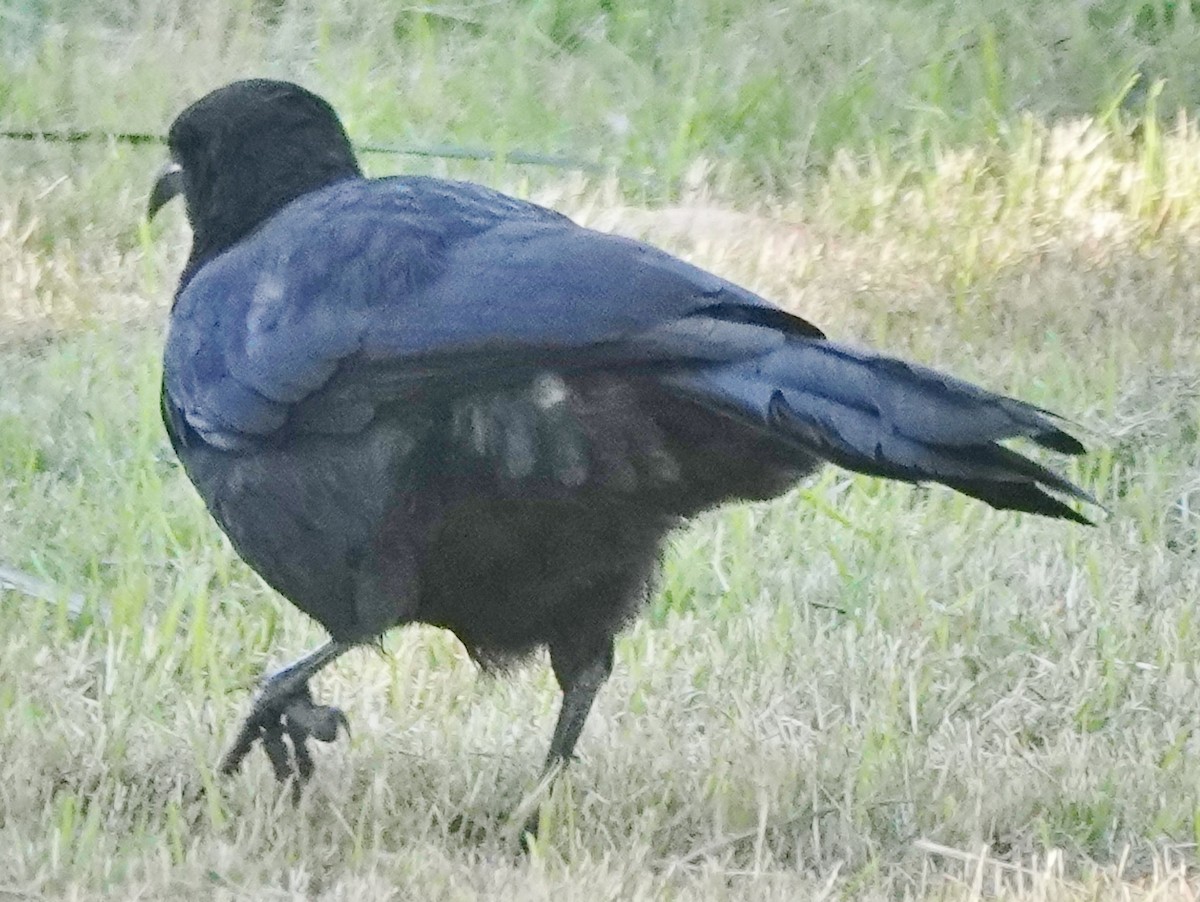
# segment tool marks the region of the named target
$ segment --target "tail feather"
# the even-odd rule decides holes
[[[1072,455],[1084,453],[1083,444],[1058,426],[1052,413],[918,365],[824,341],[793,338],[768,350],[762,357],[689,370],[671,378],[677,388],[765,428],[811,454],[857,472],[911,482],[937,481],[1000,509],[1024,511],[1086,523],[1091,522],[1055,494],[1099,504],[1090,494],[1050,469],[998,443],[1007,439],[1026,438],[1049,450]]]

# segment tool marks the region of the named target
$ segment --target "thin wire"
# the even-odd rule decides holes
[[[500,152],[486,148],[451,145],[391,145],[372,143],[354,146],[357,151],[363,153],[382,154],[509,163],[517,165],[533,165],[603,174],[612,171],[611,167],[570,157],[519,150]],[[165,137],[156,134],[72,129],[12,129],[0,131],[0,139],[26,141],[44,141],[54,143],[116,142],[139,146],[166,144]]]

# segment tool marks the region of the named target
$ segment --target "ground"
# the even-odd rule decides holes
[[[709,514],[673,538],[645,617],[619,641],[616,668],[581,739],[580,760],[546,801],[540,837],[526,857],[514,854],[515,809],[531,805],[558,694],[544,659],[503,678],[482,677],[451,637],[432,629],[404,629],[332,666],[315,690],[348,711],[354,737],[318,750],[320,773],[297,811],[260,761],[229,780],[214,771],[260,672],[320,642],[321,632],[239,563],[175,463],[158,418],[159,359],[167,305],[188,237],[179,212],[152,230],[139,220],[160,152],[153,148],[0,143],[0,150],[0,764],[0,897],[210,898],[898,898],[1194,898],[1200,822],[1200,622],[1200,137],[1185,117],[1105,111],[1100,100],[1059,87],[1040,110],[1012,101],[1034,38],[979,13],[946,23],[983,44],[950,67],[1003,108],[968,115],[945,133],[901,117],[864,137],[858,117],[806,157],[751,115],[740,127],[758,143],[725,141],[699,74],[687,129],[616,149],[616,175],[368,156],[375,173],[405,168],[469,176],[556,206],[584,223],[648,239],[799,311],[840,339],[870,343],[1068,414],[1093,452],[1068,471],[1111,509],[1093,529],[996,512],[944,490],[890,485],[830,469],[782,500]],[[331,6],[304,32],[291,6],[261,3],[245,21],[226,8],[199,24],[161,4],[104,20],[111,43],[34,5],[11,21],[42,28],[29,54],[6,48],[0,106],[29,122],[160,130],[183,103],[255,61],[330,94],[357,140],[448,135],[467,143],[568,151],[606,140],[574,122],[568,102],[540,119],[529,92],[480,123],[489,92],[452,80],[448,46],[484,67],[497,53],[465,6],[458,26],[433,16],[397,19],[391,36],[413,66],[354,67],[353,46]],[[529,80],[610,72],[599,38],[567,50],[572,28],[537,18],[581,3],[530,5],[524,28]],[[882,86],[913,51],[882,41],[860,59]],[[871,16],[869,2],[811,14],[828,33]],[[645,87],[636,41],[608,35],[628,56],[630,91]],[[116,44],[139,47],[128,83],[109,58]],[[635,134],[656,121],[640,99],[627,114]],[[924,128],[920,148],[880,137]],[[730,83],[753,86],[746,67],[727,63]],[[1123,84],[1116,68],[1099,68],[1097,85]],[[607,27],[635,29],[609,2]],[[400,72],[414,113],[396,109]],[[988,40],[1002,75],[986,79]],[[663,54],[649,70],[680,77]],[[716,26],[675,21],[702,37]],[[461,813],[483,829],[453,830]],[[880,122],[872,100],[861,121]]]

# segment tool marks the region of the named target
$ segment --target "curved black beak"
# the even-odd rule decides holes
[[[160,171],[154,185],[149,198],[147,212],[147,219],[152,220],[161,208],[169,201],[184,190],[183,170],[179,164],[173,161],[166,164]]]

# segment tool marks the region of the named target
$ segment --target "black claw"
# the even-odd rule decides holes
[[[295,781],[295,786],[300,787],[308,782],[315,770],[315,766],[307,745],[307,734],[303,731],[289,726],[288,733],[292,743],[295,767],[292,777]]]
[[[335,707],[315,705],[306,684],[283,698],[268,698],[266,689],[260,694],[234,742],[220,763],[220,771],[226,775],[236,772],[256,741],[261,741],[276,778],[281,783],[291,783],[293,800],[298,803],[303,787],[315,772],[315,764],[307,744],[309,738],[324,742],[333,742],[343,728],[349,736],[349,723],[344,712]],[[290,743],[283,741],[285,732]]]
[[[264,749],[271,764],[276,778],[279,782],[286,782],[292,774],[292,767],[287,747],[282,738],[282,731],[278,725],[265,726],[261,731],[261,738]]]
[[[240,730],[237,738],[221,760],[219,767],[221,774],[232,775],[240,768],[241,763],[252,748],[254,743],[261,735],[262,729],[254,718],[250,716],[244,723]]]

